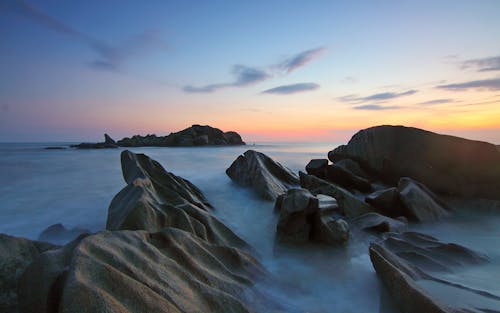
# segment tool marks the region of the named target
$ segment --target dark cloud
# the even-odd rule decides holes
[[[210,93],[222,88],[231,87],[242,87],[252,85],[272,77],[264,71],[257,68],[254,68],[241,65],[235,65],[231,71],[235,78],[234,82],[227,83],[223,83],[211,84],[203,86],[192,86],[190,85],[183,87],[183,91],[190,93]]]
[[[97,55],[96,59],[88,63],[91,68],[110,71],[118,71],[122,66],[126,59],[131,56],[150,51],[154,49],[163,49],[167,48],[166,42],[160,38],[159,33],[153,30],[147,30],[139,34],[129,38],[119,45],[111,45],[77,30],[66,24],[54,18],[32,5],[20,0],[8,1],[6,7],[10,10],[46,28],[58,33],[69,37],[89,47]]]
[[[262,92],[264,94],[291,94],[301,92],[310,91],[318,89],[320,87],[318,84],[314,83],[298,83],[296,84],[284,85],[269,89]]]
[[[287,74],[293,71],[298,68],[303,66],[315,59],[319,57],[326,49],[325,47],[321,47],[313,49],[307,50],[297,54],[285,60],[276,66],[282,71]]]
[[[419,103],[419,104],[424,105],[429,105],[442,104],[451,103],[455,101],[452,99],[434,99],[436,100],[431,100]]]
[[[417,90],[409,90],[404,92],[398,93],[389,92],[379,93],[364,97],[359,97],[355,95],[349,95],[338,98],[339,100],[344,102],[359,103],[377,101],[384,101],[405,96],[408,96],[414,94],[418,92]]]
[[[480,72],[491,71],[500,71],[500,56],[495,56],[497,57],[492,57],[468,60],[462,63],[462,69],[467,69],[471,68],[476,70]]]
[[[477,89],[496,90],[500,90],[500,78],[495,78],[493,79],[477,80],[460,83],[441,85],[436,86],[436,88],[442,89],[453,90],[460,90]]]
[[[358,110],[381,111],[379,110],[393,110],[400,109],[403,107],[397,106],[383,106],[375,104],[370,104],[368,105],[362,105],[353,107],[353,109]]]

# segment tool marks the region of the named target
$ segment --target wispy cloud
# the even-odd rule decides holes
[[[315,90],[319,88],[320,87],[318,84],[314,83],[298,83],[296,84],[284,85],[273,88],[263,91],[261,92],[264,94],[279,94],[283,95],[296,93]]]
[[[494,56],[496,57],[481,58],[468,60],[462,63],[462,69],[469,69],[471,68],[476,70],[480,72],[491,71],[500,71],[500,56]]]
[[[496,90],[500,90],[500,78],[492,78],[494,79],[477,80],[460,83],[441,85],[436,86],[436,88],[442,89],[453,90],[462,90],[475,89]]]
[[[356,95],[349,95],[338,98],[339,100],[344,102],[359,103],[377,101],[385,101],[401,97],[412,95],[418,92],[417,90],[410,90],[398,93],[390,92],[378,93],[363,97],[360,97]]]
[[[353,109],[358,110],[380,111],[383,110],[393,110],[400,109],[403,107],[397,106],[383,106],[375,104],[370,104],[368,105],[362,105],[353,107]]]
[[[157,49],[165,49],[169,46],[160,36],[159,31],[147,30],[126,40],[121,45],[111,45],[107,43],[82,32],[56,19],[34,6],[24,1],[18,0],[8,2],[6,8],[30,20],[39,25],[57,33],[64,35],[82,43],[90,48],[97,55],[96,59],[87,64],[92,68],[101,70],[116,71],[120,71],[125,61],[131,56]]]
[[[190,93],[210,93],[222,88],[231,87],[242,87],[252,85],[270,78],[271,76],[263,70],[257,68],[249,67],[241,65],[235,65],[231,71],[235,78],[233,82],[212,84],[201,86],[192,86],[190,85],[183,87],[183,91]]]
[[[421,102],[418,104],[425,105],[431,105],[442,104],[451,103],[455,101],[452,99],[434,99],[436,100],[431,100],[423,102]]]
[[[320,47],[308,50],[301,52],[286,59],[280,63],[276,66],[279,70],[287,74],[307,64],[320,56],[326,51],[326,47]]]

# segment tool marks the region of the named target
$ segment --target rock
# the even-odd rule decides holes
[[[351,221],[352,224],[360,229],[364,230],[377,232],[381,233],[388,232],[397,232],[401,230],[406,227],[406,223],[402,221],[388,217],[384,216],[374,212],[370,212],[355,218]]]
[[[297,175],[290,170],[279,163],[273,160],[264,154],[253,150],[249,150],[237,158],[225,172],[235,182],[243,186],[250,186],[264,199],[273,201],[281,194],[285,192],[290,188],[298,186],[299,182]]]
[[[348,158],[359,162],[363,167],[371,170],[391,185],[395,185],[400,177],[410,177],[421,182],[435,192],[441,194],[479,198],[500,199],[500,154],[495,145],[456,137],[438,134],[415,128],[399,126],[390,126],[385,125],[370,128],[360,131],[353,136],[347,145],[340,146],[329,153],[329,159],[333,162]]]
[[[369,250],[372,263],[378,275],[388,290],[393,300],[399,307],[402,312],[470,312],[469,308],[474,308],[469,304],[462,306],[463,302],[476,298],[484,297],[482,311],[494,312],[490,308],[493,298],[487,292],[447,281],[446,273],[453,272],[455,268],[467,265],[481,264],[488,261],[487,257],[469,249],[455,244],[443,243],[431,236],[412,232],[407,232],[402,234],[388,233],[385,239],[378,243],[372,243]],[[438,297],[442,294],[456,294],[462,295],[454,298],[453,303],[445,303],[443,299]],[[424,281],[432,281],[433,288],[426,291]],[[497,296],[495,305],[500,304],[500,300]],[[440,273],[445,273],[441,278]]]
[[[318,207],[322,214],[330,214],[339,209],[338,203],[336,199],[330,196],[321,194],[316,194],[316,198],[318,199]]]
[[[419,222],[432,221],[438,220],[450,214],[449,210],[445,204],[441,201],[429,190],[421,184],[407,177],[400,178],[398,185],[398,191],[404,208],[405,216],[412,220]]]
[[[75,148],[80,149],[103,149],[114,148],[118,148],[118,145],[114,141],[109,135],[105,134],[104,136],[105,140],[104,142],[94,143],[82,143],[75,145],[74,145],[69,146]]]
[[[295,188],[287,191],[287,193],[282,195],[276,206],[279,207],[280,215],[277,227],[277,240],[281,242],[300,244],[310,242],[315,242],[335,245],[345,243],[349,237],[349,226],[344,220],[332,218],[331,209],[336,208],[336,202],[333,198],[323,195],[319,197],[313,196],[307,189],[299,188]]]
[[[357,176],[343,168],[334,164],[326,166],[325,179],[331,182],[338,184],[343,187],[349,189],[355,189],[364,192],[368,192],[372,190],[371,185],[369,181],[361,177]]]
[[[82,234],[91,232],[87,229],[76,227],[71,229],[67,229],[63,224],[57,223],[59,224],[54,224],[48,227],[42,231],[37,240],[44,241],[59,244],[63,244],[73,240]]]
[[[156,161],[143,154],[136,154],[126,150],[121,153],[121,163],[124,180],[128,185],[117,194],[113,199],[108,210],[108,215],[106,227],[109,230],[145,230],[153,232],[158,231],[165,227],[175,227],[189,232],[211,243],[242,248],[248,248],[247,244],[210,213],[213,208],[198,188],[188,181],[167,171]]]
[[[363,201],[359,199],[349,191],[341,187],[311,175],[300,172],[299,174],[301,187],[309,190],[313,195],[322,194],[333,197],[337,200],[340,211],[347,217],[353,217],[361,215],[365,213],[375,211],[372,207]]]
[[[307,173],[314,176],[324,179],[325,177],[326,168],[328,164],[328,160],[326,159],[312,159],[306,166],[305,168]]]
[[[369,195],[365,197],[365,202],[369,204],[375,208],[379,212],[384,215],[392,217],[397,217],[403,215],[402,203],[401,203],[398,190],[394,187],[390,188],[376,191]]]
[[[19,279],[25,270],[34,259],[41,253],[56,247],[48,243],[33,241],[27,239],[0,234],[0,312],[17,312],[18,302],[17,288]]]
[[[279,306],[255,288],[256,282],[267,279],[268,274],[259,262],[249,254],[239,249],[210,243],[191,233],[172,227],[167,227],[158,232],[136,231],[106,231],[80,238],[58,250],[44,253],[30,265],[22,277],[19,289],[21,311],[25,313],[72,312],[107,312],[111,313],[160,312],[266,312],[277,310]]]
[[[48,150],[64,150],[68,148],[61,146],[48,146],[50,147],[46,147],[43,149]]]
[[[153,134],[144,136],[136,135],[130,138],[126,137],[117,142],[118,145],[124,147],[158,146],[194,146],[217,145],[245,145],[239,134],[233,131],[224,132],[219,129],[211,127],[207,125],[192,125],[192,126],[178,132],[172,133],[166,136],[157,136]]]
[[[335,162],[335,166],[336,165],[350,172],[355,175],[369,180],[370,179],[370,175],[363,169],[361,167],[356,161],[349,159],[343,159]]]

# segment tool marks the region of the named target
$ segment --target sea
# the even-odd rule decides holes
[[[368,253],[369,242],[379,240],[373,235],[354,235],[345,247],[310,246],[297,248],[278,245],[275,241],[275,230],[278,217],[273,209],[274,203],[261,200],[252,190],[238,186],[230,180],[225,171],[237,157],[248,149],[260,151],[295,171],[303,170],[308,161],[314,158],[326,158],[329,151],[340,143],[267,142],[240,146],[208,147],[152,147],[130,148],[133,152],[146,154],[161,163],[166,170],[191,181],[200,188],[214,208],[214,215],[253,246],[259,259],[277,282],[273,287],[263,286],[269,294],[298,312],[378,312],[383,313],[398,312],[390,300],[371,264]],[[126,185],[122,177],[120,159],[122,148],[114,149],[80,150],[73,149],[45,150],[49,146],[65,146],[72,143],[0,143],[0,233],[36,239],[46,227],[60,222],[68,228],[79,227],[95,232],[105,229],[108,207],[113,197]],[[500,296],[500,212],[470,208],[457,210],[451,217],[437,223],[410,226],[410,228],[436,237],[440,240],[464,245],[488,256],[490,262],[485,265],[462,269],[457,273],[449,273],[446,279]],[[451,304],[461,302],[475,307],[483,305],[488,309],[494,309],[497,302],[481,304],[482,299],[467,299],[468,295],[457,297],[454,292],[438,290],[440,297]]]

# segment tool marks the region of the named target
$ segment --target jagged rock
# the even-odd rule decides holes
[[[405,216],[412,220],[419,222],[431,221],[435,221],[450,214],[449,209],[441,200],[423,185],[407,177],[400,178],[398,185],[398,190],[402,204],[403,202]]]
[[[351,224],[363,230],[372,231],[381,233],[388,232],[396,232],[402,230],[407,225],[402,221],[384,216],[374,212],[370,212],[355,218],[351,221]]]
[[[109,135],[105,134],[104,137],[105,137],[105,141],[104,142],[92,143],[81,143],[76,145],[72,145],[69,147],[80,149],[103,149],[114,148],[118,148],[118,146],[114,141]]]
[[[357,176],[345,169],[335,164],[331,164],[326,167],[325,175],[325,179],[331,182],[338,184],[343,187],[349,189],[355,189],[364,192],[368,192],[372,190],[371,185],[369,181],[361,177]]]
[[[152,233],[144,231],[106,231],[80,238],[58,250],[44,253],[29,266],[21,278],[19,291],[21,312],[27,313],[72,312],[108,312],[112,313],[157,312],[258,312],[278,310],[278,306],[265,295],[254,289],[256,282],[266,279],[268,274],[255,258],[239,249],[210,243],[191,233],[172,227],[166,227],[160,231]]]
[[[492,144],[439,134],[415,128],[399,126],[390,126],[384,125],[361,130],[353,136],[347,145],[340,146],[329,153],[329,159],[333,162],[348,158],[359,162],[364,168],[368,168],[391,185],[396,184],[400,177],[408,176],[423,183],[436,193],[459,196],[494,199],[500,200],[500,154],[496,146]]]
[[[295,187],[299,184],[299,180],[296,174],[289,169],[277,162],[273,160],[264,154],[253,150],[249,150],[237,158],[226,171],[226,174],[234,181],[243,186],[250,186],[264,199],[273,201],[281,194],[285,192],[290,188]]]
[[[277,227],[277,238],[279,242],[296,243],[318,242],[329,244],[341,244],[347,241],[349,237],[349,227],[347,223],[340,219],[333,219],[331,210],[337,207],[336,201],[333,198],[323,195],[319,197],[313,196],[307,189],[299,188],[294,188],[287,191],[276,205],[279,209],[280,215]]]
[[[108,134],[104,134],[105,141],[104,142],[105,144],[112,145],[116,145],[116,141],[109,136]]]
[[[212,207],[198,188],[188,181],[167,171],[156,161],[143,154],[135,154],[125,149],[121,155],[122,170],[125,181],[128,185],[117,194],[113,199],[108,210],[108,215],[106,227],[109,230],[137,230],[158,231],[165,227],[175,227],[190,232],[203,239],[216,244],[246,248],[247,244],[210,213]]]
[[[35,258],[41,253],[50,249],[54,249],[56,246],[44,242],[32,241],[28,239],[10,236],[4,234],[0,234],[0,312],[18,312],[18,297],[17,292],[18,282],[24,271]]]
[[[126,137],[117,142],[118,146],[129,147],[152,146],[194,146],[217,145],[245,145],[239,134],[233,131],[224,132],[219,129],[211,127],[207,125],[192,125],[192,126],[181,131],[169,134],[168,136],[164,136],[148,135],[144,136],[136,135],[130,138]]]
[[[353,217],[361,215],[365,213],[375,211],[372,207],[363,201],[359,199],[349,191],[341,187],[311,175],[300,172],[299,174],[301,187],[307,189],[315,195],[322,194],[333,197],[337,200],[339,209],[346,217]]]
[[[369,195],[365,197],[365,202],[373,206],[376,210],[384,215],[392,217],[397,217],[403,215],[402,206],[397,188],[392,187],[390,188],[376,191]]]
[[[453,272],[456,267],[478,264],[487,262],[488,258],[481,254],[456,244],[443,243],[430,236],[413,232],[401,233],[403,234],[388,233],[386,238],[378,243],[372,243],[369,250],[372,263],[378,275],[388,290],[393,300],[399,307],[402,312],[416,313],[421,312],[445,312],[449,313],[456,312],[471,312],[471,309],[480,309],[463,303],[478,297],[485,297],[480,312],[495,312],[491,309],[500,304],[500,298],[493,296],[487,292],[447,281],[445,278],[439,277],[440,273]],[[454,299],[453,303],[447,303],[437,295],[441,294],[438,288],[443,288],[445,293],[459,292],[462,296]],[[430,290],[426,290],[420,281],[433,281],[434,287]],[[493,307],[489,307],[494,301]],[[456,288],[454,292],[451,288]]]
[[[91,232],[87,229],[76,227],[71,229],[67,229],[62,223],[58,223],[52,225],[48,227],[39,234],[38,240],[43,241],[59,244],[63,244],[73,240],[81,234]]]
[[[316,176],[320,178],[325,178],[326,168],[328,164],[328,160],[326,159],[312,159],[305,167],[306,171],[308,174]]]

